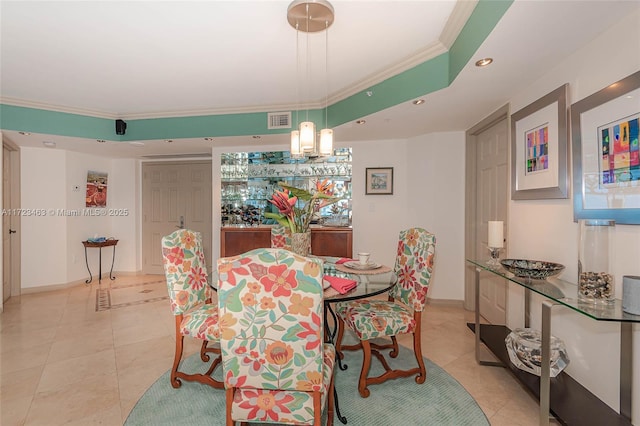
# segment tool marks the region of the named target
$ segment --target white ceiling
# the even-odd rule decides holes
[[[128,119],[258,111],[294,110],[299,104],[323,105],[328,83],[330,103],[380,81],[435,52],[446,50],[473,8],[475,1],[333,1],[335,21],[329,31],[328,80],[325,80],[324,33],[309,35],[309,50],[313,54],[311,79],[316,82],[308,92],[297,91],[296,32],[286,21],[287,1],[108,1],[42,2],[1,0],[1,94],[4,103],[81,113],[100,117]],[[417,107],[407,102],[368,116],[366,125],[346,124],[334,129],[338,141],[405,138],[437,131],[466,130],[548,71],[548,66],[565,58],[640,5],[639,1],[537,1],[515,1],[450,87],[424,96],[426,103]],[[211,142],[202,140],[146,141],[144,148],[117,141],[99,144],[94,140],[35,134],[26,137],[14,131],[3,131],[4,136],[21,146],[42,146],[42,140],[56,141],[58,148],[118,157],[137,157],[156,154],[179,154],[210,151]],[[284,144],[288,135],[268,135],[257,141],[250,137],[216,138],[214,145]],[[472,65],[478,59],[489,56],[496,61],[483,70]],[[306,46],[306,35],[300,35],[300,46]]]

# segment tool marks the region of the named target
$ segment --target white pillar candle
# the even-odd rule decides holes
[[[492,248],[503,248],[503,221],[488,221],[488,246]]]

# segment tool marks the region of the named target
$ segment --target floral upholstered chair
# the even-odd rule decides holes
[[[202,244],[202,238],[200,233],[184,229],[180,229],[162,238],[162,245],[163,261],[171,308],[175,318],[176,343],[174,361],[171,371],[171,384],[174,388],[178,388],[182,385],[180,379],[202,383],[218,388],[223,388],[223,383],[210,377],[212,373],[221,360],[219,347],[211,348],[207,347],[208,342],[219,343],[218,318],[218,310],[217,305],[211,303],[212,288],[208,285],[206,266]],[[207,372],[203,374],[188,374],[178,370],[183,353],[184,336],[189,336],[203,341],[200,352],[200,356],[203,362],[210,362],[209,352],[217,355],[216,359],[212,362]]]
[[[363,362],[358,385],[359,394],[366,399],[370,393],[368,385],[381,383],[391,378],[407,377],[417,374],[415,380],[418,384],[425,383],[426,373],[421,351],[421,315],[426,303],[426,297],[432,272],[435,252],[435,236],[422,228],[412,228],[400,232],[393,278],[395,284],[389,291],[388,301],[363,299],[336,303],[336,311],[338,318],[338,333],[336,347],[337,355],[342,356],[342,350],[354,350],[363,348]],[[385,349],[392,349],[389,355],[394,359],[398,354],[397,334],[413,333],[413,348],[418,366],[407,370],[392,369],[387,362],[380,350]],[[384,373],[376,377],[368,377],[372,354],[378,358],[385,369]],[[341,344],[346,325],[361,340],[358,344],[345,346]],[[387,344],[377,344],[369,340],[388,337],[392,340]]]
[[[236,421],[315,425],[320,425],[323,407],[327,407],[327,425],[333,423],[333,370],[335,359],[334,346],[323,342],[323,266],[320,260],[301,257],[285,249],[264,248],[254,250],[238,256],[218,259],[218,297],[220,318],[219,327],[226,393],[226,425],[233,425]]]
[[[284,226],[278,224],[271,227],[271,248],[284,248],[290,251],[291,247],[291,232],[289,228],[285,228]]]

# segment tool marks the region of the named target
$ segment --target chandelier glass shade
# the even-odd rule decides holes
[[[328,29],[334,21],[334,11],[332,6],[327,0],[295,0],[288,6],[287,17],[289,23],[296,31],[296,37],[300,31],[307,33],[307,79],[308,81],[309,57],[308,41],[309,33],[314,32],[325,31],[325,65],[328,63]],[[333,154],[333,130],[328,128],[328,84],[326,84],[325,111],[325,127],[321,130],[319,139],[316,134],[316,124],[308,119],[308,110],[306,120],[299,123],[298,128],[291,132],[291,144],[290,153],[293,158],[300,158],[306,155],[312,156],[319,155],[327,156]],[[298,64],[300,60],[299,46],[296,38],[296,59]],[[328,66],[325,66],[325,83],[328,81]],[[300,81],[300,73],[298,68],[298,85]],[[306,81],[307,88],[311,82]]]

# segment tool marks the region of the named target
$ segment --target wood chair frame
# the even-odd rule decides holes
[[[414,311],[414,319],[416,324],[413,334],[413,341],[414,353],[418,366],[407,370],[392,369],[381,351],[382,350],[391,349],[388,355],[392,358],[396,358],[399,353],[399,349],[396,336],[385,336],[391,338],[391,343],[385,344],[379,344],[371,342],[368,340],[362,340],[358,343],[353,345],[342,345],[342,340],[345,328],[344,320],[338,314],[338,334],[336,340],[336,356],[343,360],[343,350],[357,350],[362,349],[363,353],[363,361],[358,384],[358,389],[359,393],[363,398],[367,398],[370,394],[369,385],[379,384],[391,379],[409,377],[417,374],[415,379],[416,383],[421,384],[425,382],[426,378],[426,370],[422,356],[421,343],[421,311]],[[386,371],[378,376],[372,377],[368,377],[371,364],[372,354],[378,359]],[[389,297],[388,300],[393,303],[395,298]]]

